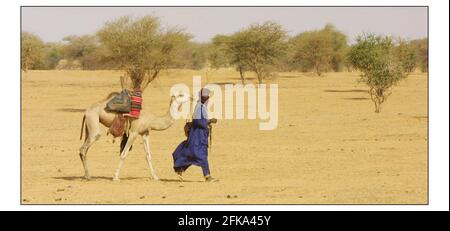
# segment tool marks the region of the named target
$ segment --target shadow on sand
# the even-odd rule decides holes
[[[222,86],[222,85],[231,84],[236,84],[232,82],[213,82],[210,84],[214,84]]]
[[[69,181],[92,181],[101,180],[112,181],[112,177],[100,176],[93,176],[88,180],[87,180],[82,176],[67,176],[65,177],[53,177],[53,179]],[[148,179],[153,181],[154,180],[150,177],[124,177],[119,179],[122,181],[127,180],[144,180]],[[182,182],[178,179],[170,179],[164,178],[159,180],[159,181],[164,182],[173,182],[180,183]],[[184,180],[183,181],[184,183],[188,182],[200,183],[205,181]]]
[[[160,179],[161,182],[175,182],[180,183],[182,182],[178,179]],[[205,181],[186,180],[184,178],[183,183],[189,182],[187,183],[201,183]]]
[[[82,176],[67,176],[65,177],[53,177],[53,179],[63,180],[70,181],[89,181]],[[107,177],[105,176],[90,176],[92,177],[88,180],[90,181],[101,180],[107,180],[112,181],[112,176]],[[145,179],[148,177],[123,177],[125,178],[120,178],[120,180],[132,180]]]
[[[364,97],[353,97],[351,98],[344,98],[342,99],[349,100],[367,100],[370,98]]]
[[[362,92],[366,93],[369,91],[367,90],[361,89],[357,89],[341,90],[327,89],[323,91],[325,92],[329,92],[342,93],[357,92]]]
[[[55,111],[68,112],[83,112],[87,109],[70,108],[60,108]]]

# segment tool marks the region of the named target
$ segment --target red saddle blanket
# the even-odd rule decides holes
[[[142,104],[143,100],[142,95],[142,91],[140,90],[135,90],[132,92],[130,92],[131,104],[131,109],[127,116],[135,118],[139,118],[141,109],[142,109]]]
[[[109,131],[113,136],[114,137],[118,137],[123,135],[125,130],[125,119],[123,115],[118,113],[113,121],[112,125],[110,126]]]

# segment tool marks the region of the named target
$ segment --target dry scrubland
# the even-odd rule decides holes
[[[207,204],[273,204],[396,203],[427,204],[427,74],[413,74],[396,86],[380,114],[375,113],[365,86],[357,83],[358,73],[329,73],[323,78],[301,73],[283,73],[268,82],[279,83],[279,127],[273,131],[258,131],[258,120],[221,120],[215,127],[213,135],[213,148],[210,158],[212,174],[221,180],[216,183],[204,183],[200,168],[193,166],[186,173],[186,182],[180,183],[173,172],[171,154],[178,143],[184,139],[183,129],[184,121],[179,119],[168,131],[150,133],[154,165],[161,181],[152,180],[145,161],[142,141],[138,139],[128,157],[121,174],[121,182],[113,182],[111,178],[118,163],[119,142],[112,144],[112,136],[106,136],[106,128],[100,140],[89,150],[88,159],[93,180],[88,181],[82,180],[83,170],[78,154],[80,129],[83,112],[90,104],[102,99],[111,91],[120,89],[118,72],[104,71],[31,71],[22,75],[22,203],[29,204],[52,203],[90,203]],[[162,115],[167,110],[169,99],[168,91],[172,84],[182,82],[192,86],[191,76],[195,74],[204,75],[201,71],[175,70],[162,74],[144,93],[144,111],[149,110]],[[221,70],[209,74],[209,82],[240,82],[238,73],[228,70]]]

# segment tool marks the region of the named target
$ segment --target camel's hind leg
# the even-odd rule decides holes
[[[120,156],[120,160],[118,168],[117,168],[113,178],[114,181],[119,181],[119,177],[120,171],[123,165],[128,154],[130,148],[137,136],[137,133],[133,132],[130,132],[127,143],[126,144]]]
[[[88,119],[86,126],[86,137],[85,141],[79,150],[79,155],[82,162],[85,173],[84,177],[86,178],[84,179],[90,179],[90,175],[88,170],[87,159],[87,153],[89,149],[100,137],[99,128],[99,124],[95,125],[96,124],[90,124]]]
[[[143,139],[144,147],[146,155],[146,159],[150,169],[151,173],[152,176],[154,180],[159,180],[159,178],[156,174],[151,161],[151,155],[149,139],[149,134],[147,133],[143,135]]]
[[[85,141],[85,142],[81,147],[79,153],[79,155],[83,165],[85,173],[84,177],[86,178],[84,179],[90,179],[90,175],[88,170],[87,161],[87,153],[90,147],[99,139],[100,135],[98,134],[94,137],[88,137]]]

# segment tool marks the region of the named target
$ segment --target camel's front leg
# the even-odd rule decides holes
[[[159,180],[159,178],[156,174],[152,165],[151,159],[151,155],[149,139],[149,134],[147,133],[143,135],[144,149],[145,149],[146,157],[147,162],[151,171],[151,174],[154,180]]]
[[[137,133],[131,132],[130,133],[127,142],[120,156],[120,160],[119,165],[114,175],[113,180],[115,181],[119,181],[119,177],[120,171],[125,161],[125,159],[127,156],[130,148],[137,136]]]

